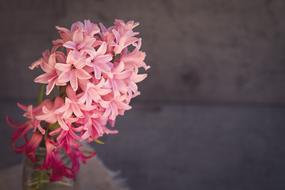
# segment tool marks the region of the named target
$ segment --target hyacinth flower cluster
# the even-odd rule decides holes
[[[41,58],[33,63],[29,69],[42,69],[42,73],[33,81],[42,85],[45,93],[40,93],[37,106],[17,104],[24,111],[25,123],[17,123],[7,116],[7,121],[15,130],[12,136],[12,144],[16,152],[23,153],[33,162],[38,162],[36,153],[42,146],[46,152],[45,156],[38,169],[49,171],[50,180],[55,181],[62,179],[63,177],[74,178],[79,170],[81,163],[96,155],[93,151],[87,154],[82,149],[82,142],[101,142],[97,139],[104,135],[119,133],[113,128],[118,115],[123,115],[125,111],[131,109],[130,103],[131,99],[139,95],[137,83],[145,79],[147,75],[138,73],[149,69],[144,61],[145,53],[140,50],[142,41],[137,32],[132,30],[139,24],[133,21],[125,22],[121,20],[115,20],[114,25],[107,28],[101,23],[97,24],[85,19],[85,22],[75,22],[70,29],[62,27],[56,27],[59,33],[60,38],[53,41],[51,49],[44,51]],[[66,164],[62,159],[62,151],[69,158],[70,163]]]

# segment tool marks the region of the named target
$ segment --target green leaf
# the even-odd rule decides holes
[[[99,144],[104,144],[104,142],[100,141],[102,140],[96,139],[94,141]]]

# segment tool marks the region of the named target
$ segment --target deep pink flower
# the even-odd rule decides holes
[[[45,141],[46,151],[46,157],[41,167],[39,168],[43,169],[47,169],[47,170],[51,169],[51,173],[50,178],[51,181],[57,181],[63,178],[64,177],[74,178],[75,176],[71,169],[64,164],[61,156],[60,153],[59,147],[52,141],[48,138],[47,137]]]
[[[35,154],[36,150],[40,143],[43,137],[38,131],[32,132],[32,135],[29,139],[29,132],[31,132],[34,128],[34,127],[30,121],[28,121],[22,124],[19,124],[7,117],[6,120],[9,125],[14,128],[16,128],[12,135],[12,145],[14,149],[17,153],[25,153],[32,161],[36,161],[36,157]],[[19,146],[16,145],[17,141],[21,140],[19,139],[23,139],[24,140],[24,144]]]

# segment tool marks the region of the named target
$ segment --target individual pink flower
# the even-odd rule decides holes
[[[66,64],[64,63],[57,63],[55,66],[55,68],[61,72],[58,78],[58,80],[61,84],[62,83],[70,82],[72,88],[75,92],[78,88],[78,80],[86,80],[91,78],[91,75],[85,70],[82,68],[86,66],[86,61],[85,63],[84,58],[81,57],[80,53],[76,54],[72,54],[72,51],[70,51],[68,55],[66,60]]]
[[[118,96],[114,97],[109,100],[105,101],[106,103],[101,107],[105,108],[104,115],[103,113],[102,117],[107,118],[114,121],[116,119],[117,115],[123,115],[126,110],[130,110],[131,108],[131,106],[126,102],[126,96],[124,95],[120,96]]]
[[[62,117],[65,118],[70,118],[72,115],[73,114],[78,118],[80,118],[84,116],[81,110],[90,110],[94,108],[90,105],[86,106],[78,100],[78,98],[76,94],[73,90],[69,84],[66,89],[67,98],[66,96],[65,99],[65,103],[61,108],[57,109],[58,114],[59,113],[63,113]]]
[[[69,40],[70,41],[65,41],[63,45],[64,47],[72,50],[85,52],[89,54],[94,53],[95,51],[93,47],[94,44],[96,40],[97,39],[93,36],[100,32],[100,30],[97,24],[92,23],[88,20],[85,20],[84,23],[78,22],[74,23],[71,27],[71,37]]]
[[[84,30],[84,34],[89,37],[94,37],[94,35],[99,34],[100,30],[100,29],[98,25],[93,23],[89,20],[84,20],[84,27],[83,25]]]
[[[98,112],[92,112],[94,113],[89,112],[85,114],[87,116],[84,118],[80,119],[77,123],[81,124],[83,128],[85,131],[81,137],[83,141],[84,140],[88,139],[91,142],[98,138],[103,136],[105,134],[116,134],[119,132],[116,130],[111,130],[106,127],[107,121],[106,119],[102,117],[102,113]]]
[[[114,25],[116,29],[117,28],[120,32],[124,33],[123,32],[131,31],[140,24],[138,23],[140,22],[135,22],[132,20],[125,22],[123,20],[119,19],[115,19]],[[139,33],[135,33],[136,36]]]
[[[53,89],[57,82],[58,74],[56,69],[55,68],[55,64],[58,62],[56,61],[63,62],[65,61],[65,56],[62,52],[58,52],[50,53],[47,51],[43,53],[43,58],[42,58],[33,64],[30,68],[33,69],[39,65],[41,68],[45,73],[41,75],[34,79],[34,82],[38,83],[47,84],[46,91],[47,96]]]
[[[53,181],[57,181],[63,178],[64,177],[75,178],[75,175],[70,168],[65,165],[61,159],[62,159],[59,148],[51,139],[47,138],[45,140],[46,153],[46,157],[41,167],[39,168],[44,169],[51,170],[50,180]]]
[[[83,92],[80,98],[79,97],[79,102],[82,104],[84,104],[89,107],[93,105],[91,104],[94,102],[101,104],[99,103],[103,101],[102,98],[102,96],[106,95],[112,91],[111,89],[105,87],[105,83],[106,83],[105,79],[101,79],[97,84],[92,84],[94,83],[88,82],[84,87]]]
[[[94,43],[96,40],[96,38],[85,38],[84,35],[83,30],[79,29],[78,29],[73,33],[72,40],[70,41],[68,41],[63,44],[63,47],[73,50],[80,51],[92,52],[95,50],[92,47]]]
[[[112,65],[110,62],[113,58],[112,58],[111,54],[107,53],[107,46],[105,42],[103,42],[98,49],[91,54],[92,59],[94,59],[87,65],[93,67],[94,71],[94,75],[96,79],[100,79],[103,72],[104,73],[108,75],[109,75],[111,71]]]
[[[118,18],[115,22],[115,27],[112,31],[114,35],[116,40],[116,44],[114,48],[114,53],[116,54],[120,54],[122,51],[124,49],[130,45],[135,44],[138,40],[137,36],[136,38],[135,36],[139,34],[138,32],[134,32],[133,29],[134,28],[139,25],[139,23],[129,22],[126,25],[122,20],[118,20]]]
[[[20,124],[15,122],[8,117],[7,116],[6,120],[8,124],[12,127],[16,129],[13,133],[12,136],[12,145],[14,149],[17,153],[25,153],[32,161],[36,161],[36,157],[35,154],[36,150],[39,145],[41,141],[43,136],[38,132],[36,131],[32,132],[32,136],[30,137],[29,138],[29,134],[34,128],[33,123],[29,121],[29,120],[24,123]],[[21,139],[25,140],[24,141],[24,144],[17,146],[16,143]]]
[[[63,113],[59,112],[58,109],[60,109],[63,105],[64,107],[64,102],[62,98],[60,97],[56,97],[56,98],[54,101],[47,104],[42,107],[42,115],[40,115],[36,116],[36,119],[45,121],[50,124],[54,124],[54,123],[58,122],[61,127],[65,130],[69,130],[69,128],[65,122],[68,118],[64,118],[62,117]]]
[[[145,58],[145,53],[139,50],[141,46],[141,39],[139,39],[137,43],[136,45],[135,43],[135,49],[131,52],[126,52],[128,53],[122,52],[122,55],[120,61],[124,62],[125,66],[125,68],[130,69],[143,67],[146,71],[147,70],[151,67],[145,64],[147,63],[144,62]]]
[[[37,120],[36,117],[38,115],[42,114],[42,108],[44,105],[50,103],[47,101],[43,101],[41,104],[35,107],[32,105],[25,106],[25,105],[18,103],[18,107],[24,111],[26,112],[23,115],[24,117],[28,119],[28,121],[30,124],[34,129],[34,131],[39,130],[43,135],[45,134],[45,130],[41,125],[41,120]]]
[[[80,133],[82,133],[83,128],[81,127],[76,127],[72,125],[72,122],[67,122],[67,123],[69,130],[65,130],[61,128],[59,128],[51,132],[50,133],[51,136],[56,136],[56,138],[58,145],[62,147],[65,151],[70,152],[72,147],[80,146],[78,142],[81,141],[82,137],[81,139]],[[78,120],[73,120],[76,121]]]
[[[115,37],[112,31],[111,31],[113,27],[108,28],[108,29],[101,23],[99,23],[100,28],[101,32],[99,33],[100,37],[101,40],[105,42],[106,42],[107,46],[107,52],[110,53],[114,53],[113,50],[115,45],[116,45],[115,41]]]
[[[114,63],[117,64],[113,67],[112,72],[112,76],[107,79],[107,81],[111,87],[113,91],[114,95],[115,96],[117,96],[121,93],[119,92],[126,93],[128,90],[125,81],[126,80],[130,78],[132,74],[132,71],[128,70],[125,70],[125,67],[123,62]]]
[[[57,31],[58,29],[58,33],[59,33],[61,38],[57,40],[60,40],[61,42],[60,44],[62,45],[63,43],[71,40],[72,38],[72,32],[68,29],[64,27],[56,26]]]

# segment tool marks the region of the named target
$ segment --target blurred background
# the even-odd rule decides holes
[[[16,102],[33,103],[39,86],[32,82],[36,74],[28,69],[29,64],[40,57],[42,51],[50,47],[51,40],[56,39],[57,33],[53,26],[57,25],[69,27],[72,22],[86,19],[111,25],[115,18],[137,20],[141,25],[137,28],[143,38],[143,49],[147,54],[146,62],[151,66],[148,78],[139,85],[142,95],[133,101],[133,109],[118,119],[117,126],[121,134],[104,138],[105,145],[95,145],[99,156],[110,169],[121,172],[121,176],[125,179],[132,190],[236,190],[285,190],[285,184],[285,21],[285,0],[279,0],[135,0],[51,0],[47,1],[33,0],[0,0],[0,54],[1,60],[0,79],[0,114],[1,118],[0,139],[1,156],[0,167],[5,168],[21,162],[21,155],[17,155],[11,150],[10,143],[11,130],[4,122],[5,115],[11,115],[20,120],[21,113],[16,106]]]

